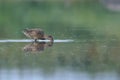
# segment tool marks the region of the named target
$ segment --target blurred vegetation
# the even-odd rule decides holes
[[[66,31],[64,30],[73,30],[73,28],[78,28],[76,29],[83,27],[87,29],[91,30],[91,32],[95,32],[97,34],[101,34],[117,36],[119,37],[120,31],[119,33],[119,28],[120,22],[119,24],[120,14],[118,13],[111,12],[104,8],[98,1],[94,0],[79,0],[81,1],[76,0],[73,2],[68,6],[67,7],[64,1],[56,1],[58,0],[52,1],[33,1],[35,0],[27,1],[28,0],[24,1],[20,0],[16,1],[12,0],[8,1],[6,0],[2,2],[1,1],[0,16],[0,25],[1,29],[0,33],[1,39],[10,38],[24,38],[22,35],[21,31],[25,28],[34,28],[38,27],[43,29],[50,34],[52,34],[56,36],[62,36],[58,33],[60,32],[62,33]],[[69,35],[67,34],[63,33],[65,34],[63,35]]]

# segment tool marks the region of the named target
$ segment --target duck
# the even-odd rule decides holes
[[[22,31],[25,36],[27,36],[27,37],[35,40],[35,42],[40,39],[41,40],[50,40],[50,42],[53,42],[53,36],[49,35],[45,35],[43,30],[38,28],[30,29],[27,28]]]

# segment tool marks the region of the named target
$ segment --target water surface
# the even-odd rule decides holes
[[[25,79],[34,80],[67,80],[80,80],[78,79],[87,80],[102,80],[100,79],[107,80],[118,80],[120,79],[119,74],[120,71],[119,66],[119,59],[120,45],[119,40],[113,39],[105,40],[107,39],[101,40],[90,40],[80,40],[74,41],[69,39],[63,40],[54,40],[54,42],[52,46],[50,47],[44,48],[44,50],[35,52],[36,51],[28,51],[30,52],[23,51],[23,49],[26,45],[33,46],[31,45],[33,41],[29,39],[23,40],[24,39],[20,40],[0,40],[1,43],[0,44],[1,45],[0,52],[0,60],[1,68],[0,72],[1,80],[7,80],[8,78],[12,80],[27,80]],[[47,39],[45,44],[50,42]],[[44,40],[39,40],[42,41]]]

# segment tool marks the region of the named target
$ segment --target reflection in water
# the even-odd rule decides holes
[[[33,42],[30,44],[26,45],[23,49],[23,51],[28,52],[39,52],[44,51],[45,48],[50,47],[53,45],[53,42]]]

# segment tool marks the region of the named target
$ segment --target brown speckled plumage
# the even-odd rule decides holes
[[[42,40],[46,40],[47,39],[51,41],[53,41],[53,37],[51,36],[49,36],[45,35],[43,30],[41,29],[36,28],[34,29],[24,29],[23,32],[26,36],[30,38],[35,39],[35,41],[38,39]]]

